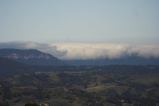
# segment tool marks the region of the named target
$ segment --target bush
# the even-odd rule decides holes
[[[29,103],[25,104],[25,106],[40,106],[38,104],[34,103]]]

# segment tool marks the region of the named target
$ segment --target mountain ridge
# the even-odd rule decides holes
[[[45,53],[35,49],[22,49],[6,48],[2,48],[4,49],[0,49],[0,57],[14,60],[18,62],[27,64],[32,65],[37,65],[42,66],[40,65],[49,66],[60,65],[64,65],[63,61],[60,60],[52,55],[51,55],[47,53]]]

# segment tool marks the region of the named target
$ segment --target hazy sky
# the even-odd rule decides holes
[[[159,0],[0,0],[0,42],[17,41],[32,41],[48,43],[49,42],[95,42],[128,43],[139,43],[143,44],[152,43],[156,44],[159,40]]]

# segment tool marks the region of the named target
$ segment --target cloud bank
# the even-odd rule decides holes
[[[116,44],[98,43],[54,43],[46,44],[31,42],[10,42],[8,43],[0,43],[0,48],[8,48],[27,49],[37,49],[41,51],[49,53],[61,59],[83,59],[97,59],[110,58],[108,59],[121,58],[119,57],[130,55],[134,55],[134,54],[139,56],[148,58],[151,57],[159,57],[159,46],[157,45],[136,45],[120,44]]]

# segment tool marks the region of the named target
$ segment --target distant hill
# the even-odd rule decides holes
[[[42,52],[34,49],[28,49],[24,50],[20,49],[12,49],[8,48],[6,49],[0,49],[0,57],[3,58],[11,59],[16,61],[20,63],[24,63],[29,65],[44,66],[51,66],[64,65],[64,62],[53,56],[47,53]]]
[[[10,59],[5,58],[1,58],[0,56],[0,73],[1,75],[4,74],[2,75],[6,74],[10,74],[20,72],[22,72],[25,68],[26,70],[30,67],[26,65],[15,61]]]
[[[159,58],[151,57],[149,57],[145,58],[147,57],[143,57],[136,55],[132,55],[128,56],[129,55],[121,57],[120,58],[112,59],[105,58],[103,59],[94,59],[90,60],[92,59],[86,60],[65,60],[65,62],[69,63],[67,64],[76,65],[159,65]]]
[[[52,71],[58,67],[60,66],[55,67],[57,66],[47,66],[41,65],[43,66],[30,65],[18,62],[12,59],[4,58],[0,57],[0,77],[4,76],[5,75],[10,75],[20,73],[26,73],[30,72],[28,73],[36,72],[51,71]]]

